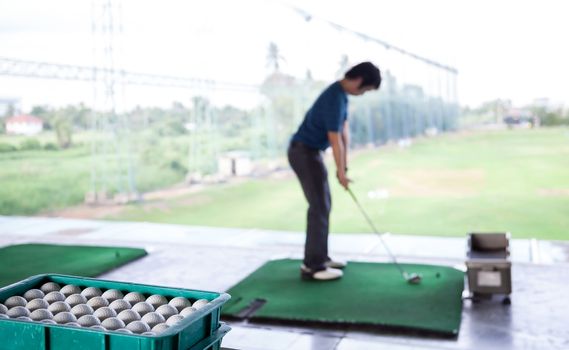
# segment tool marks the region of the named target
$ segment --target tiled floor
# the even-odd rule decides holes
[[[365,331],[350,328],[342,329],[331,329],[254,324],[245,322],[231,322],[232,330],[224,339],[223,347],[235,349],[310,349],[314,350],[393,349],[569,349],[569,293],[566,288],[569,278],[568,245],[563,243],[525,240],[514,240],[512,244],[513,276],[514,291],[511,306],[502,306],[499,301],[475,304],[465,300],[460,335],[455,339],[443,339]],[[0,217],[0,246],[26,242],[46,242],[68,244],[120,245],[146,248],[148,256],[101,276],[100,278],[217,291],[226,290],[270,259],[286,257],[301,257],[304,237],[299,233],[228,229],[137,223],[89,221],[49,218]],[[464,238],[389,236],[387,240],[402,262],[420,262],[453,266],[462,264],[465,248]],[[385,253],[374,235],[333,234],[331,238],[331,251],[339,258],[364,261],[386,261]]]

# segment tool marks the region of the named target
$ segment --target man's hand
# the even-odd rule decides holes
[[[352,181],[352,180],[348,178],[345,171],[337,171],[337,178],[340,184],[341,184],[347,191],[349,187],[349,183],[353,182]]]

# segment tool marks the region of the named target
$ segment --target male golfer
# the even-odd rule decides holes
[[[347,117],[348,103],[347,95],[361,96],[368,91],[378,89],[381,82],[381,75],[379,69],[370,62],[363,62],[353,67],[345,73],[344,78],[335,82],[325,89],[307,112],[304,119],[297,132],[293,135],[288,151],[288,160],[299,180],[306,199],[309,205],[307,216],[307,222],[304,260],[301,266],[301,278],[309,280],[334,280],[342,277],[343,273],[341,269],[345,267],[346,263],[332,260],[328,255],[329,218],[331,207],[331,198],[327,175],[327,171],[321,153],[331,145],[336,166],[336,176],[340,184],[347,190],[351,180],[347,177],[347,155],[349,143],[349,129]]]

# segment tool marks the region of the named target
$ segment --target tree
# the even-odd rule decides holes
[[[54,128],[56,132],[57,141],[60,148],[64,149],[70,147],[72,143],[72,127],[70,122],[66,119],[62,117],[58,117],[54,123]]]

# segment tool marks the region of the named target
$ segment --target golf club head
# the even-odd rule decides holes
[[[419,274],[415,273],[405,273],[405,276],[404,276],[408,283],[413,284],[418,284],[421,282],[422,278],[423,277]]]

